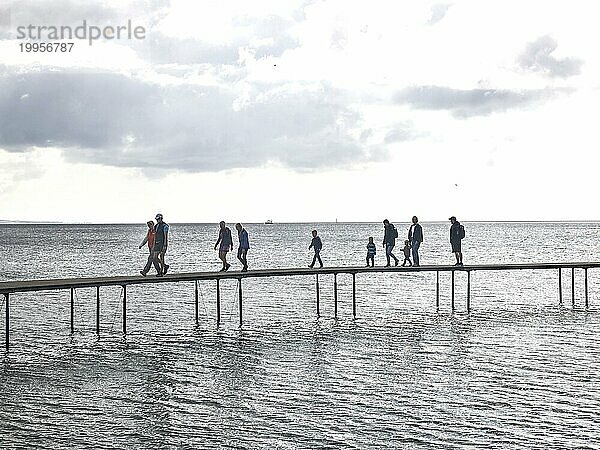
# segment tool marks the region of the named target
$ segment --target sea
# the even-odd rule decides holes
[[[471,277],[471,311],[466,310],[466,273],[456,273],[455,310],[450,307],[450,273],[440,272],[440,307],[436,308],[436,273],[362,273],[357,275],[357,317],[352,316],[352,277],[340,274],[338,319],[333,318],[333,276],[320,276],[321,315],[317,318],[315,276],[244,279],[243,326],[238,323],[237,280],[221,281],[222,324],[216,327],[215,282],[199,282],[199,325],[194,322],[194,282],[135,285],[127,288],[127,335],[121,334],[122,289],[101,288],[101,334],[95,332],[95,289],[78,289],[75,296],[75,333],[70,334],[69,291],[11,294],[10,350],[0,349],[0,449],[313,449],[599,449],[600,366],[600,270],[589,269],[589,308],[584,307],[584,270],[563,271],[563,304],[558,303],[558,270],[474,272]],[[0,281],[97,276],[136,275],[145,264],[148,250],[139,248],[147,226],[143,224],[0,224]],[[600,223],[465,223],[466,236],[463,242],[464,264],[497,263],[598,261]],[[365,266],[366,246],[371,235],[378,244],[377,265],[385,264],[382,223],[245,224],[250,239],[249,268],[304,267],[311,262],[311,230],[316,229],[324,242],[322,257],[326,266]],[[172,224],[167,259],[172,273],[217,270],[221,267],[214,246],[218,233],[218,224]],[[421,264],[452,265],[448,223],[423,223],[424,241],[420,250]],[[395,222],[400,234],[396,251],[398,257],[409,223]],[[0,342],[4,342],[4,300],[0,298]],[[232,271],[242,267],[231,253]]]

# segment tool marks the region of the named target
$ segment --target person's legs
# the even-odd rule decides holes
[[[166,274],[170,266],[165,262],[166,251],[164,251],[160,253],[160,257],[163,271],[163,274]]]
[[[461,266],[463,263],[463,258],[462,251],[458,253],[459,263]]]
[[[247,256],[248,249],[243,249],[241,253],[241,261],[243,265],[243,271],[246,271],[248,267]]]
[[[415,266],[419,266],[419,256],[418,251],[420,246],[420,242],[416,241],[413,241],[412,244],[412,253],[414,264]]]
[[[223,266],[221,270],[222,271],[226,271],[229,267],[230,266],[227,262],[226,258],[227,254],[228,253],[224,251],[220,251],[219,254],[219,258],[221,259]]]
[[[315,253],[313,257],[313,259],[310,265],[308,266],[311,268],[313,268],[315,263],[317,259],[317,253],[315,250]]]
[[[154,259],[152,251],[150,251],[149,254],[146,265],[145,266],[141,271],[140,273],[145,277],[148,272],[149,271]]]
[[[243,251],[241,247],[239,247],[238,250],[237,255],[237,259],[244,265],[245,265],[244,261],[242,257]]]
[[[385,248],[386,260],[387,262],[386,267],[389,267],[390,265],[390,261],[391,249],[394,247],[392,247],[388,244],[386,244]]]
[[[162,276],[162,267],[159,255],[161,253],[157,251],[153,251],[152,253],[153,263],[154,267],[157,272],[157,276]]]
[[[320,256],[320,251],[316,251],[315,254],[315,256],[319,262],[321,268],[322,266],[323,268],[323,263]]]

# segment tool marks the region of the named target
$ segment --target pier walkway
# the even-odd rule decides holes
[[[134,275],[128,276],[58,279],[48,279],[0,282],[0,293],[5,297],[5,332],[6,348],[9,348],[10,310],[10,294],[16,293],[59,290],[71,290],[71,332],[74,332],[74,290],[84,288],[96,288],[96,333],[100,331],[100,287],[119,286],[123,288],[123,299],[122,318],[123,334],[127,331],[126,324],[127,286],[132,285],[164,283],[195,282],[195,319],[198,324],[198,281],[216,281],[216,308],[217,326],[220,322],[221,309],[220,286],[219,281],[225,279],[238,279],[239,321],[242,326],[242,305],[243,299],[242,280],[249,278],[304,276],[316,276],[316,314],[320,315],[320,299],[319,276],[334,275],[334,314],[337,319],[338,294],[337,274],[352,274],[352,292],[353,316],[356,317],[356,274],[387,273],[436,272],[436,307],[439,308],[440,289],[439,272],[451,272],[451,309],[455,308],[455,272],[467,272],[466,308],[469,312],[471,299],[470,278],[471,272],[480,271],[549,270],[555,270],[558,274],[558,292],[559,304],[563,302],[562,287],[562,269],[571,269],[572,297],[573,306],[575,301],[575,269],[583,269],[584,275],[585,308],[589,307],[588,288],[588,269],[600,268],[600,262],[554,262],[545,263],[488,264],[456,266],[450,265],[425,265],[417,267],[364,267],[351,266],[327,267],[319,269],[309,268],[283,268],[252,270],[245,272],[236,271],[220,272],[197,272],[168,274],[162,277]]]

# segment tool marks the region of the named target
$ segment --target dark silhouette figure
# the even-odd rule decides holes
[[[374,267],[374,257],[376,254],[376,246],[374,243],[374,238],[369,236],[369,240],[367,246],[367,255],[366,257],[367,267]]]
[[[154,221],[147,221],[148,230],[144,239],[139,246],[140,250],[146,243],[148,247],[149,253],[146,265],[140,272],[141,276],[146,276],[151,267],[154,261],[155,268],[159,274],[160,272],[160,266],[158,260],[155,261],[155,256],[153,252],[155,240]]]
[[[249,249],[249,239],[247,231],[243,227],[240,223],[236,223],[235,227],[238,232],[239,244],[237,255],[238,260],[243,264],[242,272],[246,272],[248,269],[247,257],[247,253]]]
[[[411,246],[414,266],[419,266],[420,264],[418,251],[420,246],[423,241],[423,231],[421,226],[418,222],[417,216],[412,216],[412,224],[409,230],[408,237]]]
[[[450,232],[450,240],[452,251],[455,254],[456,260],[455,266],[463,266],[463,258],[461,246],[461,241],[464,237],[464,228],[456,218],[455,216],[451,216],[449,219],[451,223]]]
[[[322,243],[321,239],[317,235],[317,230],[313,230],[312,233],[313,238],[309,247],[309,249],[314,248],[314,256],[312,262],[309,266],[310,268],[314,267],[316,261],[318,260],[321,269],[323,267],[323,263],[320,256],[320,252],[322,248]]]
[[[385,249],[387,262],[386,267],[390,267],[390,258],[393,258],[395,262],[395,266],[398,266],[399,260],[392,252],[395,245],[395,240],[398,236],[397,230],[394,225],[390,223],[388,219],[383,220],[384,228],[384,234],[383,245]]]
[[[158,213],[155,218],[157,222],[154,228],[155,232],[155,243],[154,248],[157,253],[156,257],[159,261],[161,269],[161,273],[156,276],[161,276],[166,274],[170,266],[165,262],[165,257],[167,250],[168,245],[168,241],[169,225],[163,221],[163,215],[160,213]]]
[[[219,271],[226,271],[230,268],[230,264],[227,262],[226,258],[228,251],[233,250],[233,244],[231,230],[225,226],[225,222],[221,221],[219,224],[220,228],[218,240],[215,244],[214,248],[216,251],[218,246],[219,250],[219,257],[224,265]]]
[[[402,266],[406,266],[407,262],[409,266],[413,265],[410,259],[411,253],[411,249],[410,242],[409,240],[405,240],[405,245],[403,249],[404,256],[404,260]]]

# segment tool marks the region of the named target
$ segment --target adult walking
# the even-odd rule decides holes
[[[412,254],[413,258],[413,266],[419,266],[419,256],[418,252],[420,246],[423,241],[423,233],[422,226],[418,222],[417,216],[412,216],[412,224],[410,228],[409,227],[408,239],[411,245]]]
[[[394,225],[390,223],[388,219],[383,220],[384,228],[384,232],[383,245],[385,249],[386,255],[387,263],[385,267],[390,267],[390,258],[393,258],[395,262],[394,266],[398,266],[399,260],[392,252],[395,245],[395,240],[398,236],[397,230]]]
[[[223,264],[223,266],[220,271],[226,271],[230,268],[230,264],[228,263],[226,259],[228,251],[233,250],[233,243],[232,238],[231,231],[226,225],[224,221],[219,222],[220,227],[219,236],[214,248],[216,251],[219,247],[219,257]]]
[[[159,262],[161,268],[161,272],[156,276],[161,276],[167,273],[170,266],[165,262],[165,257],[168,247],[168,243],[169,225],[163,221],[163,215],[158,212],[155,218],[157,222],[154,229],[155,231],[155,240],[154,251]]]
[[[236,223],[235,227],[238,233],[239,243],[238,251],[237,256],[238,260],[243,264],[242,272],[246,272],[248,269],[247,257],[247,253],[249,249],[249,239],[247,231],[243,227],[240,223]]]
[[[450,232],[450,241],[453,253],[455,254],[456,260],[455,266],[463,266],[463,258],[461,246],[461,240],[465,237],[464,228],[456,218],[455,216],[451,216],[449,219],[451,223]]]
[[[147,262],[145,266],[140,272],[141,276],[146,276],[152,265],[154,262],[155,269],[157,270],[157,274],[161,272],[161,268],[154,252],[155,237],[154,222],[149,220],[147,223],[148,228],[147,233],[144,239],[139,246],[140,250],[146,243],[149,251]]]

